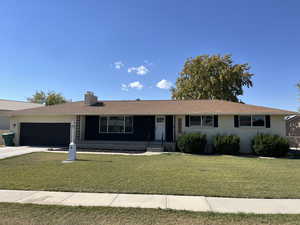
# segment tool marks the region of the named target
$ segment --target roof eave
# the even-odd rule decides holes
[[[84,113],[80,112],[68,113],[19,113],[9,112],[5,115],[13,117],[16,116],[65,116],[86,115],[222,115],[226,116],[235,115],[269,115],[288,116],[295,115],[299,117],[300,113],[294,112],[230,112],[226,113],[220,112],[202,112],[182,113],[165,112],[157,113],[107,113]]]

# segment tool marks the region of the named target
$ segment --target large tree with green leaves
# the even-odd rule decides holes
[[[217,99],[240,102],[238,96],[243,95],[243,87],[252,87],[253,85],[251,79],[253,74],[249,73],[250,68],[248,64],[234,64],[231,55],[202,55],[194,58],[189,58],[185,63],[183,69],[180,73],[180,75],[177,79],[176,83],[176,87],[171,89],[173,99]]]
[[[45,104],[46,106],[51,105],[66,103],[68,101],[59,93],[57,93],[53,91],[51,91],[46,94],[45,92],[41,91],[36,91],[36,93],[31,97],[27,98],[27,100],[34,103]]]
[[[298,84],[297,83],[297,87],[298,89],[300,94],[300,80]],[[300,113],[300,109],[299,107],[299,111]]]

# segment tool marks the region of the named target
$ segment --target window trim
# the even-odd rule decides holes
[[[102,134],[132,134],[133,132],[133,116],[129,115],[112,115],[108,116],[99,116],[99,133]],[[123,128],[124,128],[122,132],[110,132],[108,131],[109,125],[109,121],[110,117],[123,117]],[[131,123],[132,131],[130,132],[126,132],[126,127],[125,120],[126,122],[126,117],[132,117]],[[106,132],[101,131],[101,117],[106,117]]]
[[[239,122],[239,127],[250,128],[266,128],[266,116],[264,115],[259,114],[255,115],[249,114],[251,115],[240,115],[238,116]],[[260,116],[264,118],[264,125],[262,126],[254,126],[253,123],[253,117],[255,116]],[[250,126],[247,126],[241,125],[240,120],[241,122],[240,117],[242,116],[250,116],[251,120],[251,122]]]
[[[193,115],[189,115],[189,127],[194,128],[218,128],[214,126],[214,115]],[[203,117],[206,116],[211,116],[212,118],[212,124],[211,126],[203,125]],[[191,117],[193,117],[194,116],[200,117],[198,116],[200,116],[201,120],[200,125],[192,125],[191,122]]]

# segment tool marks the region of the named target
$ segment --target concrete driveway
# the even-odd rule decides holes
[[[19,147],[0,147],[0,159],[3,159],[16,156],[27,154],[35,152],[42,152],[47,151],[48,148],[36,147],[21,146]]]

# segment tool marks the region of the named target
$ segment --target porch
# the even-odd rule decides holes
[[[95,149],[121,151],[153,151],[157,152],[164,151],[175,151],[175,124],[174,122],[175,116],[170,115],[164,116],[149,116],[145,115],[141,116],[115,116],[81,115],[76,117],[76,136],[75,141],[78,148],[85,149]]]
[[[153,141],[149,142],[137,141],[81,141],[77,142],[77,147],[81,149],[87,149],[102,150],[123,151],[134,151],[141,152],[148,151],[153,152],[174,151],[175,151],[175,142],[163,142]]]

